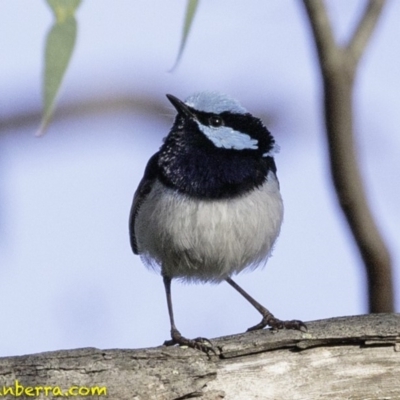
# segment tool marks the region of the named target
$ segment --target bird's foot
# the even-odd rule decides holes
[[[181,346],[185,346],[205,352],[207,355],[211,352],[217,354],[210,340],[200,337],[193,339],[188,339],[182,336],[178,330],[173,328],[171,331],[171,340],[166,340],[164,343],[165,346],[172,346],[177,344]]]
[[[303,332],[307,332],[307,327],[302,321],[298,320],[290,320],[284,321],[280,320],[273,316],[270,312],[265,309],[265,312],[263,312],[263,318],[261,322],[255,326],[251,327],[247,330],[248,332],[265,328],[266,326],[270,326],[273,330],[290,329],[299,330]]]

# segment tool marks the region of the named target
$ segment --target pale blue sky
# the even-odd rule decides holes
[[[365,280],[361,264],[331,189],[321,113],[320,81],[308,25],[299,1],[283,0],[279,2],[243,1],[201,1],[180,66],[172,73],[168,72],[174,63],[180,39],[186,2],[166,1],[141,2],[96,0],[83,2],[77,14],[79,28],[77,46],[66,77],[60,99],[61,105],[73,105],[88,100],[129,96],[137,99],[150,98],[155,103],[156,113],[134,106],[117,109],[111,106],[99,113],[56,119],[43,139],[33,137],[39,123],[8,130],[0,126],[0,297],[1,311],[0,356],[79,347],[134,348],[160,345],[169,335],[169,323],[161,277],[147,270],[130,250],[127,223],[131,200],[149,157],[156,151],[171,125],[174,111],[165,96],[166,92],[183,98],[198,90],[218,90],[237,98],[250,112],[263,118],[282,149],[276,158],[285,206],[285,221],[273,254],[265,269],[241,275],[236,281],[280,318],[309,320],[366,312]],[[400,2],[390,2],[362,61],[356,85],[355,107],[356,137],[360,161],[370,203],[393,256],[396,288],[400,286],[399,204],[400,146],[400,84],[398,47]],[[41,80],[45,36],[53,18],[44,0],[2,2],[0,104],[0,119],[41,108]],[[213,337],[242,332],[259,321],[259,314],[227,285],[183,285],[175,282],[172,289],[178,329],[187,337]],[[364,1],[327,1],[338,35],[343,38]]]

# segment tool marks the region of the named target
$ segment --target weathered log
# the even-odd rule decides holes
[[[371,315],[335,318],[306,323],[309,331],[303,332],[286,330],[277,332],[265,330],[213,339],[212,343],[217,353],[208,355],[194,349],[162,346],[154,348],[130,350],[122,349],[102,350],[91,348],[58,351],[0,359],[0,394],[5,395],[4,390],[9,390],[10,399],[16,390],[28,397],[29,393],[39,398],[56,398],[57,393],[86,396],[95,387],[105,390],[90,398],[100,398],[106,393],[109,399],[183,399],[195,397],[206,399],[308,399],[400,399],[400,314],[371,314]]]

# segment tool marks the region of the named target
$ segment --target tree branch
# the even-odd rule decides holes
[[[355,30],[346,48],[348,55],[352,57],[355,68],[356,67],[364,51],[376,25],[379,18],[382,12],[383,7],[385,4],[386,0],[369,0]]]
[[[299,398],[311,400],[385,398],[400,398],[400,387],[397,380],[400,375],[400,316],[395,314],[381,314],[339,318],[309,322],[307,332],[288,330],[274,333],[268,330],[257,331],[211,340],[220,355],[208,357],[200,351],[186,348],[160,346],[156,348],[132,350],[102,350],[91,348],[59,351],[0,359],[0,395],[6,387],[15,389],[17,380],[20,388],[42,388],[41,396],[52,398],[52,390],[58,386],[63,394],[72,387],[85,389],[86,395],[91,388],[105,388],[107,396],[93,396],[89,398],[107,398],[123,400],[172,399],[186,399],[197,397],[206,400],[256,398],[280,400]],[[49,395],[44,396],[43,388],[47,388]],[[26,397],[21,394],[13,397]]]
[[[367,201],[358,165],[354,143],[353,114],[353,85],[357,64],[371,34],[383,5],[384,0],[371,0],[346,50],[334,42],[325,8],[321,0],[303,0],[304,5],[313,31],[316,46],[324,85],[324,105],[326,130],[329,150],[331,173],[338,200],[357,245],[365,266],[368,282],[369,306],[370,312],[393,312],[394,306],[391,262],[389,253],[377,227]]]
[[[303,0],[303,3],[308,15],[316,46],[321,68],[326,68],[338,61],[337,58],[338,54],[337,53],[338,49],[336,45],[332,31],[332,28],[323,2],[319,0]]]

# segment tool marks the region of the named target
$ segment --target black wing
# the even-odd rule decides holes
[[[149,160],[145,170],[144,175],[134,195],[133,201],[130,213],[129,222],[130,241],[132,249],[135,254],[139,254],[139,250],[138,250],[134,227],[135,225],[135,220],[138,214],[141,205],[151,190],[154,182],[157,178],[159,169],[158,164],[158,159],[159,153],[157,152]]]

